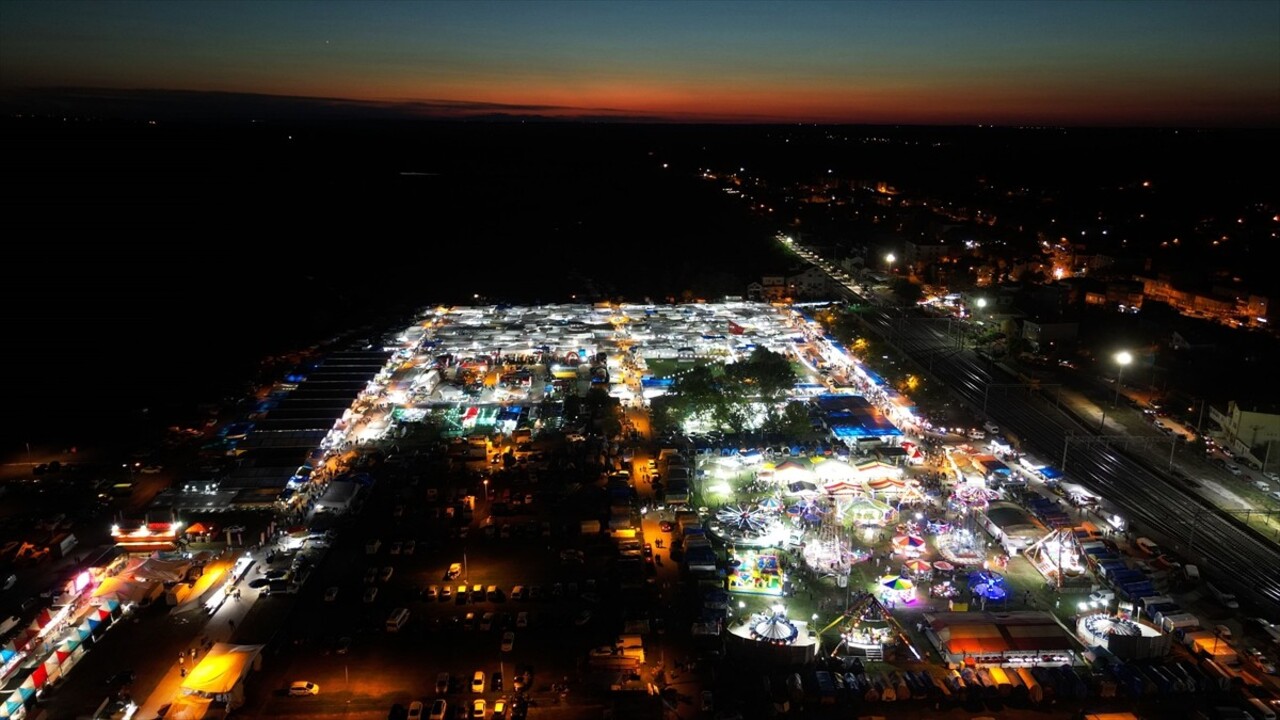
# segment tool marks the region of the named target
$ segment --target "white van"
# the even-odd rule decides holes
[[[410,613],[407,608],[395,608],[386,621],[386,632],[397,632],[402,628],[409,618]]]

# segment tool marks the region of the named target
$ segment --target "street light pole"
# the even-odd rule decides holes
[[[1115,393],[1113,400],[1113,408],[1118,407],[1118,397],[1121,387],[1124,368],[1132,362],[1133,358],[1132,354],[1127,351],[1120,351],[1113,357],[1119,366],[1117,378]]]

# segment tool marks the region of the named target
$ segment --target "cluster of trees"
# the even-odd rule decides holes
[[[688,418],[697,416],[721,431],[739,433],[753,429],[797,435],[809,430],[807,410],[802,402],[786,402],[796,382],[796,373],[786,356],[758,347],[747,359],[731,364],[702,365],[693,367],[678,377],[670,393],[653,404],[654,421],[661,428],[679,428]]]

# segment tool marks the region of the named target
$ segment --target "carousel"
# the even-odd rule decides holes
[[[916,588],[914,582],[908,578],[897,575],[890,575],[879,578],[878,584],[882,597],[892,604],[911,604],[917,601]]]
[[[1009,591],[1004,576],[996,572],[987,570],[970,573],[968,580],[969,589],[972,594],[984,602],[1003,602],[1008,599]]]
[[[783,613],[775,611],[767,615],[760,615],[752,618],[748,625],[750,637],[754,640],[765,643],[776,645],[789,645],[795,642],[799,636],[799,628],[786,617]]]
[[[971,566],[982,565],[986,558],[986,544],[973,530],[966,528],[952,528],[948,533],[936,537],[935,544],[942,558],[950,564],[958,566]]]
[[[983,510],[993,501],[999,499],[999,493],[975,482],[967,482],[957,486],[953,492],[950,501],[955,509],[967,511]]]
[[[922,536],[911,534],[909,535],[897,535],[892,538],[892,543],[895,553],[903,554],[909,557],[913,557],[926,552],[926,542]]]
[[[740,652],[742,657],[788,666],[812,662],[820,648],[820,634],[813,631],[805,621],[788,618],[783,605],[775,605],[769,611],[753,613],[728,628],[728,641],[736,645],[735,655]]]
[[[898,512],[890,505],[882,501],[861,494],[833,495],[833,500],[836,514],[849,526],[881,528],[893,522]]]

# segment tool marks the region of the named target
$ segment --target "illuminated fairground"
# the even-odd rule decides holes
[[[784,592],[786,577],[780,566],[777,551],[772,549],[735,548],[728,560],[731,571],[728,577],[730,592],[759,595],[781,596]]]
[[[904,637],[899,627],[875,593],[859,592],[854,596],[846,613],[838,618],[828,628],[838,625],[841,642],[834,647],[831,653],[833,657],[838,655],[873,658],[890,657],[896,647],[902,644]]]
[[[757,505],[727,505],[718,510],[708,529],[715,536],[730,545],[764,547],[783,544],[791,531],[783,522],[779,511],[769,503],[762,503]]]
[[[822,573],[829,573],[839,576],[847,575],[851,567],[868,559],[870,555],[870,548],[854,546],[850,531],[833,518],[823,523],[818,530],[807,537],[801,554],[807,566]]]
[[[957,566],[974,566],[983,564],[986,560],[987,545],[985,540],[979,537],[974,531],[964,527],[953,527],[947,532],[936,537],[935,544],[939,553],[945,561]]]
[[[128,552],[139,552],[148,553],[158,551],[171,551],[177,549],[177,542],[184,524],[170,516],[163,519],[153,519],[133,521],[122,521],[111,526],[112,537],[118,547]]]
[[[888,603],[891,608],[899,604],[909,605],[915,603],[918,599],[915,583],[911,579],[897,575],[889,575],[880,578],[877,582],[879,594],[883,602]]]
[[[736,648],[736,654],[768,662],[786,665],[812,662],[820,648],[820,633],[813,631],[805,621],[788,617],[785,607],[780,604],[772,607],[769,611],[756,613],[744,617],[729,627],[729,636]]]
[[[1059,586],[1075,584],[1088,579],[1087,572],[1081,550],[1073,529],[1069,528],[1061,528],[1051,531],[1038,541],[1027,547],[1023,554],[1031,563],[1049,582]]]

